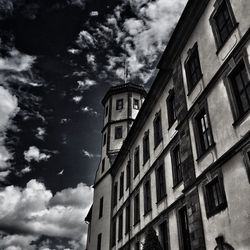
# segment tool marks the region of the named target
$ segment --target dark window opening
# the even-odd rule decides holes
[[[117,204],[118,189],[118,184],[116,181],[114,185],[113,201],[113,206],[114,208]]]
[[[173,125],[177,118],[176,116],[175,101],[175,95],[173,90],[169,92],[169,95],[166,102],[167,102],[168,119],[168,122],[169,128]]]
[[[123,108],[123,99],[120,99],[116,100],[116,110],[122,110]]]
[[[139,193],[135,196],[134,201],[134,225],[136,225],[140,220],[140,204],[139,197]]]
[[[164,198],[166,194],[166,189],[165,176],[164,165],[162,165],[156,169],[156,184],[157,198],[157,202],[158,202]]]
[[[107,145],[106,144],[106,132],[103,137],[103,146]]]
[[[173,167],[172,165],[173,173],[173,182],[175,186],[183,180],[182,171],[181,159],[180,152],[180,148],[178,144],[173,150],[172,153]]]
[[[97,250],[101,250],[102,240],[102,234],[100,234],[102,233],[98,234],[97,245]]]
[[[189,232],[188,219],[186,206],[185,206],[179,210],[180,229],[181,238],[181,242],[182,250],[191,250],[190,234]]]
[[[128,189],[130,185],[131,177],[131,161],[129,160],[127,164],[126,171],[126,188]]]
[[[105,198],[101,197],[99,205],[99,217],[100,219],[103,215],[103,205],[104,199]]]
[[[168,228],[167,221],[162,222],[159,226],[159,229],[160,239],[163,250],[168,250]]]
[[[148,180],[144,185],[144,214],[146,214],[150,211],[151,211],[152,206],[151,205],[151,191],[150,180]]]
[[[123,214],[120,214],[119,217],[119,221],[118,236],[118,240],[121,240],[122,239],[123,229]]]
[[[124,193],[124,172],[122,172],[120,178],[120,199],[123,197]]]
[[[139,151],[139,146],[135,149],[134,156],[134,178],[137,176],[140,170],[140,166]]]
[[[143,138],[143,163],[145,164],[150,157],[149,138],[149,131],[148,131],[146,132],[145,133],[145,134]]]
[[[126,213],[125,217],[126,215],[125,226],[125,233],[127,234],[129,232],[130,228],[130,206],[129,204],[126,208]]]
[[[162,140],[162,129],[161,118],[160,111],[157,115],[156,113],[156,116],[154,120],[154,142],[155,148],[157,147]]]
[[[115,139],[121,139],[123,135],[123,127],[121,126],[117,126],[119,127],[115,127]]]
[[[102,161],[102,165],[101,172],[103,173],[105,169],[105,157]]]
[[[116,219],[114,219],[112,225],[112,247],[115,246],[116,242]]]

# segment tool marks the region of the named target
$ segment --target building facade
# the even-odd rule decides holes
[[[125,249],[138,250],[143,248],[147,228],[153,225],[164,250],[229,249],[250,250],[250,67],[250,0],[189,0],[164,52],[158,65],[159,72],[146,98],[142,87],[131,84],[124,85],[111,88],[103,100],[104,112],[102,159],[96,175],[93,205],[86,219],[89,224],[87,250],[111,250]]]

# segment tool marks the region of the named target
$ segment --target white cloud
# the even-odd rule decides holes
[[[95,39],[90,33],[84,30],[79,33],[78,38],[76,41],[77,45],[81,48],[83,49],[90,48],[95,48],[96,46],[97,41]]]
[[[10,51],[10,57],[2,58],[0,58],[0,70],[9,70],[18,72],[25,71],[29,70],[34,62],[35,61],[35,57],[20,53],[18,50],[14,49]]]
[[[46,189],[44,185],[36,180],[32,180],[27,183],[26,188],[21,188],[14,186],[10,186],[6,187],[0,191],[0,231],[9,230],[14,231],[19,235],[23,234],[33,236],[39,236],[43,235],[53,237],[57,237],[68,238],[72,243],[80,245],[84,250],[85,241],[82,240],[86,238],[87,226],[84,222],[84,219],[88,212],[92,201],[93,189],[82,183],[75,188],[68,188],[56,193],[54,198],[51,191]],[[20,248],[23,250],[29,248]],[[17,244],[16,247],[21,246]]]
[[[83,106],[81,110],[85,113],[89,113],[91,115],[98,116],[99,115],[97,111],[96,111],[92,108],[88,106],[85,106],[84,108]]]
[[[90,14],[90,16],[98,16],[99,14],[99,12],[97,11],[91,11]]]
[[[85,79],[87,80],[79,81],[81,80],[77,81],[78,85],[78,89],[83,90],[87,90],[91,88],[91,87],[96,85],[98,84],[94,81],[89,79]]]
[[[73,49],[68,49],[68,52],[72,54],[80,54],[81,51],[79,49],[75,49],[71,48]]]
[[[75,5],[81,8],[84,8],[86,3],[86,0],[71,0],[71,4],[74,5]]]
[[[96,59],[94,54],[87,54],[87,60],[88,64],[92,67],[93,70],[96,70],[97,65],[96,64]]]
[[[22,172],[20,173],[25,174],[31,172],[31,170],[30,166],[28,166],[26,167],[20,171]]]
[[[28,150],[24,152],[24,157],[26,161],[31,162],[33,160],[37,162],[39,162],[43,160],[46,161],[51,157],[51,155],[43,153],[42,154],[38,148],[34,146],[30,146]]]
[[[72,98],[75,103],[79,103],[82,99],[82,96],[75,96]]]
[[[92,158],[96,157],[100,157],[100,155],[99,154],[95,154],[91,153],[86,150],[83,149],[82,151],[84,155],[85,156],[91,159]]]
[[[46,135],[46,131],[45,128],[39,127],[37,129],[36,137],[41,140],[44,140],[44,136]]]

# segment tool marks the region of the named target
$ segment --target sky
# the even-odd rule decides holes
[[[84,219],[91,205],[93,194],[92,186],[100,157],[103,110],[101,103],[102,98],[108,89],[112,86],[124,83],[124,66],[126,61],[129,81],[138,84],[142,84],[149,89],[157,73],[156,65],[185,5],[187,0],[40,0],[0,0],[0,250],[85,250],[87,226]]]

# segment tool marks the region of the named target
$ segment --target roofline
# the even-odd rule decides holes
[[[110,96],[116,94],[132,91],[130,92],[136,92],[141,94],[145,97],[147,94],[147,93],[143,86],[141,85],[130,83],[126,83],[121,85],[113,86],[109,89],[102,100],[102,103],[104,106]]]

